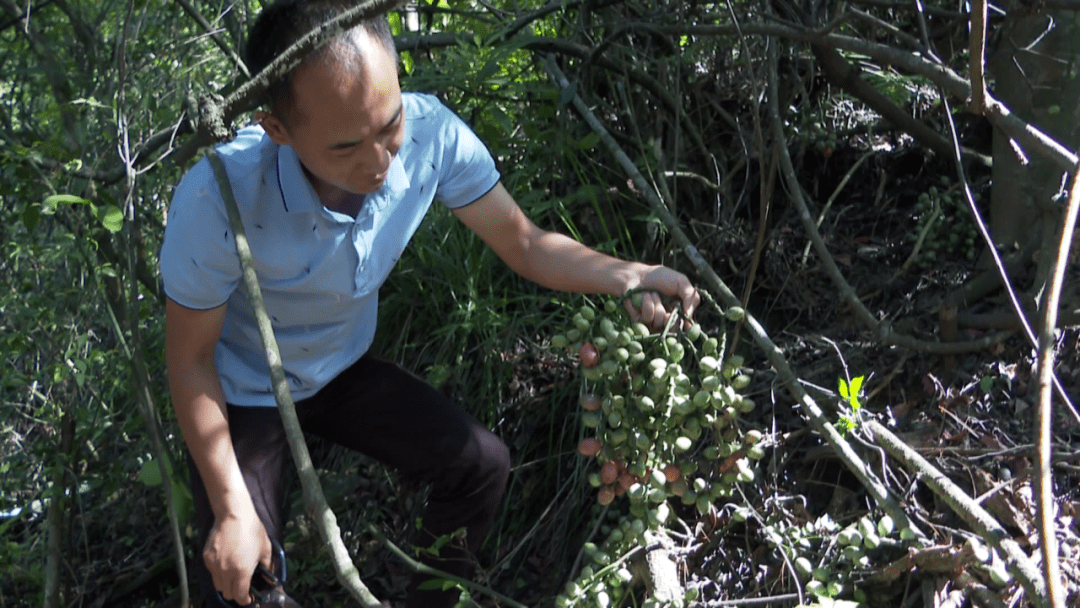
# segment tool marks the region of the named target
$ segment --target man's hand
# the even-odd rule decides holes
[[[640,306],[635,306],[632,298],[624,298],[624,305],[632,320],[642,322],[654,330],[663,329],[671,315],[676,313],[675,306],[666,306],[660,294],[677,299],[687,320],[684,329],[689,327],[689,321],[700,302],[700,295],[684,274],[663,266],[648,267],[641,275],[638,284],[631,287],[631,289],[648,290],[639,292],[642,296]]]
[[[218,517],[215,522],[203,551],[203,559],[211,575],[215,587],[225,600],[230,600],[239,605],[249,605],[253,601],[250,591],[250,583],[257,564],[261,563],[268,568],[272,568],[272,547],[262,522],[252,511],[249,515]]]

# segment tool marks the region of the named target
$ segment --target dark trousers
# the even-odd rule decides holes
[[[406,478],[432,484],[417,546],[429,546],[434,539],[465,527],[465,547],[454,541],[441,548],[438,560],[428,555],[420,560],[440,569],[467,578],[473,573],[472,557],[480,547],[500,504],[510,468],[509,453],[504,443],[465,411],[422,380],[392,364],[366,355],[313,396],[296,403],[297,414],[304,432],[357,451],[397,469]],[[289,447],[277,408],[228,406],[227,410],[234,449],[250,495],[269,536],[281,540],[284,527],[285,469]],[[194,463],[189,459],[196,518],[200,534],[195,566],[204,600],[210,600],[216,591],[200,554],[215,520],[205,489]],[[417,575],[412,578],[406,603],[407,608],[453,606],[458,592],[421,591],[417,587],[426,579]]]

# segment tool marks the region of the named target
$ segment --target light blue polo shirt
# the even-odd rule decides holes
[[[234,140],[217,148],[229,176],[250,245],[265,304],[273,325],[293,399],[309,398],[367,351],[376,332],[378,292],[435,198],[451,209],[467,205],[490,191],[500,178],[490,153],[471,130],[434,96],[403,92],[404,139],[381,190],[368,195],[356,218],[325,209],[308,181],[292,148],[275,144],[258,125],[241,129]],[[203,158],[183,178],[176,189],[169,210],[160,261],[165,293],[186,308],[205,310],[227,303],[226,317],[214,356],[225,397],[230,404],[246,406],[275,406],[265,354],[252,310],[240,285],[241,271],[232,230],[209,162]]]

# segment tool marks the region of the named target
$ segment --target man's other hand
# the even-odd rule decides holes
[[[242,516],[224,516],[216,519],[203,551],[203,559],[212,577],[213,583],[223,598],[242,606],[251,604],[253,600],[250,591],[250,583],[257,564],[261,563],[268,568],[272,568],[272,546],[262,523],[255,512]]]

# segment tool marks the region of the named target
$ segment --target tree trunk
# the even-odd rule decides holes
[[[995,49],[988,62],[988,68],[994,79],[994,92],[1016,115],[1041,129],[1067,148],[1075,149],[1080,139],[1080,69],[1077,52],[1080,48],[1080,15],[1072,11],[1055,11],[1043,14],[1011,18],[999,30]],[[1046,246],[1055,246],[1050,241],[1060,217],[1059,208],[1051,203],[1064,186],[1062,172],[1049,161],[1025,150],[1030,165],[1024,166],[1004,135],[995,130],[993,144],[993,182],[990,229],[997,245],[1011,250],[1019,247],[1034,234],[1042,234],[1040,241]],[[1040,254],[1032,291],[1039,292],[1046,279],[1047,265],[1052,257],[1046,250]]]

